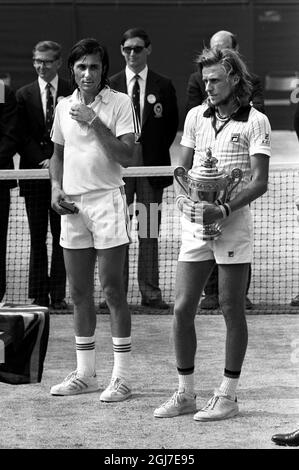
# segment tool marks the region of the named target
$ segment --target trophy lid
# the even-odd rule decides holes
[[[189,177],[196,180],[203,178],[213,178],[217,179],[222,178],[226,175],[225,174],[223,169],[217,167],[218,162],[217,158],[213,157],[212,152],[209,147],[206,152],[206,155],[201,157],[199,161],[200,165],[188,171]]]

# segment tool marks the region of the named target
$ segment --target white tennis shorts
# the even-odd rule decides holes
[[[124,188],[120,187],[109,191],[95,191],[81,195],[74,196],[68,195],[79,209],[79,214],[69,214],[61,216],[61,228],[60,245],[65,248],[74,249],[80,249],[92,247],[96,249],[106,249],[130,243],[131,241],[129,228],[130,224],[129,216]]]
[[[178,260],[180,261],[193,262],[211,260],[215,259],[217,264],[232,264],[251,263],[252,259],[252,248],[253,232],[251,212],[248,205],[243,208],[232,213],[228,218],[223,220],[220,224],[222,233],[218,239],[206,241],[200,239],[198,233],[198,225],[181,216],[182,232],[182,242]]]

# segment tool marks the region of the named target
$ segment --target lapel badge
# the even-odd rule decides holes
[[[153,94],[149,94],[147,97],[147,99],[148,103],[153,104],[156,102],[156,96]]]
[[[154,113],[156,118],[161,118],[162,116],[163,108],[161,103],[156,103],[153,108]]]

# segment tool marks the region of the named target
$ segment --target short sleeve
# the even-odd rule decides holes
[[[133,109],[132,103],[130,98],[128,95],[122,94],[122,96],[118,103],[116,116],[115,129],[115,133],[116,137],[126,134],[130,133],[134,133],[136,130],[134,126]]]
[[[255,112],[252,119],[251,119],[249,135],[249,155],[252,156],[256,154],[263,154],[271,157],[271,127],[268,118],[263,114],[255,110]]]
[[[194,107],[188,112],[184,123],[184,127],[182,137],[180,143],[182,145],[189,148],[195,148],[196,144],[196,121],[198,109],[198,107]]]
[[[61,126],[61,114],[63,110],[63,100],[61,100],[57,105],[55,111],[53,124],[51,132],[51,140],[55,143],[60,145],[64,145],[65,141]]]

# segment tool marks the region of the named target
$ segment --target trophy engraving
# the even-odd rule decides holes
[[[243,174],[242,170],[238,168],[234,168],[229,176],[223,169],[217,167],[218,160],[213,156],[210,148],[206,150],[206,155],[201,158],[199,166],[186,171],[184,167],[177,167],[174,171],[174,177],[178,184],[182,187],[189,198],[194,202],[203,202],[223,204],[229,201],[232,192],[242,179]],[[216,222],[212,224],[195,224],[201,228],[195,232],[204,240],[216,240],[221,234],[219,223]]]

